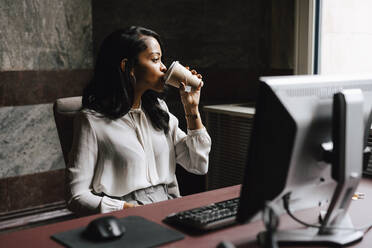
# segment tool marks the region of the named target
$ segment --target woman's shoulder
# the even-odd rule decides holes
[[[95,123],[105,121],[107,118],[103,115],[100,113],[96,111],[91,109],[83,108],[76,114],[76,118],[81,120],[85,120],[90,122],[94,122]]]
[[[95,134],[97,135],[110,129],[110,128],[112,121],[106,117],[99,113],[93,110],[89,109],[82,109],[76,114],[74,122],[74,125],[80,126],[80,128],[88,130],[94,130]]]
[[[99,113],[91,109],[84,108],[80,110],[77,114],[77,116],[79,116],[85,118],[83,117],[87,118],[98,117],[101,115]]]

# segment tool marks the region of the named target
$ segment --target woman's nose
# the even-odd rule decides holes
[[[166,72],[167,71],[167,67],[162,63],[161,64],[161,70],[162,72]]]

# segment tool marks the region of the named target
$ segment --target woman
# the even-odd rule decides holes
[[[83,110],[77,115],[74,125],[74,140],[69,160],[68,177],[69,194],[68,205],[71,210],[79,214],[103,213],[169,199],[180,196],[175,175],[176,162],[190,172],[197,174],[205,174],[208,170],[208,156],[211,145],[211,140],[201,121],[198,109],[201,85],[191,92],[185,92],[185,85],[181,83],[180,92],[188,128],[187,135],[178,128],[178,119],[169,112],[166,103],[160,99],[165,87],[164,76],[167,69],[162,62],[162,48],[158,34],[142,27],[131,27],[124,30],[119,30],[111,34],[104,40],[98,55],[93,79],[83,92]],[[193,69],[192,73],[201,78]]]

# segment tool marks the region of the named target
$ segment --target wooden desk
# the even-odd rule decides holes
[[[240,186],[233,186],[225,188],[202,193],[188,196],[181,198],[116,212],[110,214],[114,215],[119,218],[131,215],[138,215],[166,226],[160,221],[170,213],[184,210],[239,196]],[[92,220],[103,215],[92,215],[94,216],[85,217],[67,221],[0,235],[0,247],[63,247],[49,238],[52,234],[77,228],[87,225]],[[197,236],[186,235],[185,239],[165,245],[164,247],[216,247],[221,240],[229,240],[234,242],[239,247],[259,247],[255,241],[256,234],[264,229],[263,225],[260,220],[252,223],[243,225],[239,225]],[[372,223],[372,179],[363,179],[357,190],[366,194],[365,199],[351,202],[350,214],[353,222],[356,227],[365,226]],[[367,233],[362,241],[349,247],[371,247],[372,241],[372,230]],[[280,228],[283,229],[299,227],[299,225],[293,221],[287,216],[282,216]],[[314,222],[316,216],[308,211],[303,211],[297,212],[296,215],[305,221]],[[245,245],[240,245],[245,242]]]

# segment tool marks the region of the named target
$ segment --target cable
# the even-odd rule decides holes
[[[335,229],[340,230],[362,231],[364,230],[364,234],[366,234],[371,228],[372,230],[372,224],[370,224],[367,226],[359,228],[338,227],[330,227],[324,226],[324,227],[320,225],[312,224],[307,223],[299,219],[295,216],[292,213],[289,208],[289,205],[290,193],[287,194],[283,196],[284,206],[285,209],[287,214],[294,220],[299,223],[305,226],[306,227],[320,228],[324,228],[326,230],[331,230]]]
[[[292,213],[289,208],[289,205],[290,193],[289,193],[283,196],[284,206],[284,207],[287,213],[292,219],[301,224],[307,227],[321,228],[320,227],[322,226],[318,225],[310,224],[303,221],[299,219],[295,216]]]

